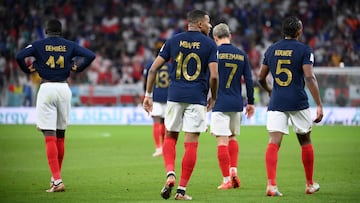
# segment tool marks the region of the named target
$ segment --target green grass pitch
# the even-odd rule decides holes
[[[151,126],[69,126],[66,137],[66,149],[62,172],[62,176],[66,187],[66,192],[49,194],[45,192],[49,185],[50,174],[46,160],[43,136],[33,125],[0,125],[0,202],[34,202],[38,203],[47,202],[55,203],[88,202],[164,202],[159,193],[165,181],[165,171],[162,158],[150,156],[154,151]],[[238,170],[241,181],[241,188],[237,189],[222,191],[217,190],[217,186],[221,183],[222,179],[217,160],[215,138],[206,133],[201,135],[199,144],[197,164],[187,188],[187,193],[192,196],[194,202],[313,202],[360,202],[360,126],[314,126],[312,137],[315,153],[315,164],[314,179],[320,183],[321,187],[320,191],[313,195],[304,195],[305,182],[300,149],[294,132],[284,138],[279,154],[277,183],[284,197],[265,197],[266,179],[264,156],[268,138],[265,126],[242,126],[241,131],[241,136],[238,137],[240,149]],[[183,135],[181,134],[177,147],[176,169],[180,177],[181,158],[183,153]],[[173,196],[167,201],[174,202]]]

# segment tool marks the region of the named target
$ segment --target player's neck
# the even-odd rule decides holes
[[[217,42],[216,42],[218,46],[225,44],[230,44],[230,39],[228,38],[221,38],[220,40],[219,38]]]
[[[60,35],[58,34],[47,34],[47,37],[60,37]]]
[[[283,39],[288,40],[299,40],[299,36],[295,37],[285,36],[285,38]]]
[[[196,31],[201,32],[201,29],[198,27],[191,24],[189,24],[188,27],[188,31]]]

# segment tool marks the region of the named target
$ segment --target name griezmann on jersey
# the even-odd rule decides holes
[[[244,61],[244,55],[231,53],[222,53],[218,54],[218,59],[222,59],[235,60]]]

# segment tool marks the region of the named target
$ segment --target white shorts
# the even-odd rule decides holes
[[[165,123],[166,129],[169,131],[179,132],[182,130],[185,132],[190,132],[194,133],[205,132],[206,128],[206,107],[198,104],[180,103],[168,101],[166,106]]]
[[[294,132],[298,134],[305,134],[311,131],[312,127],[311,113],[309,108],[304,110],[296,111],[281,112],[279,111],[268,111],[267,114],[267,130],[270,132],[281,132],[285,134],[289,134],[289,121],[290,121],[293,127]]]
[[[165,116],[166,107],[166,103],[153,102],[153,107],[152,111],[150,115],[153,116],[158,116],[162,118],[166,117]]]
[[[37,127],[41,129],[48,130],[54,130],[58,129],[65,130],[67,126],[69,118],[71,106],[71,100],[72,94],[70,89],[67,83],[49,82],[41,84],[37,96],[36,106],[37,120]]]
[[[211,119],[210,130],[213,135],[218,136],[231,136],[232,134],[237,135],[241,134],[240,133],[240,126],[241,124],[242,112],[212,112],[211,115]]]

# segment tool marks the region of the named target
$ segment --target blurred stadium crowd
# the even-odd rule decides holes
[[[31,42],[45,37],[42,25],[48,20],[53,17],[60,19],[63,25],[63,36],[80,44],[96,52],[97,58],[86,72],[71,77],[70,84],[112,85],[142,83],[143,79],[142,73],[144,64],[153,59],[155,50],[159,48],[164,40],[175,34],[185,30],[186,26],[185,18],[187,11],[195,8],[207,10],[211,17],[211,23],[215,25],[220,22],[228,23],[232,31],[233,43],[248,53],[255,81],[265,49],[272,43],[282,38],[281,29],[281,21],[285,15],[296,15],[301,19],[304,25],[303,42],[307,43],[314,51],[315,57],[315,66],[339,67],[344,65],[347,67],[360,66],[360,1],[348,0],[200,0],[109,0],[103,1],[81,0],[2,0],[0,4],[0,70],[1,106],[33,106],[33,90],[39,85],[39,77],[35,75],[27,76],[20,70],[15,60],[15,54]],[[25,100],[18,101],[7,97],[6,102],[3,96],[8,92],[12,94],[20,93],[24,96]]]

